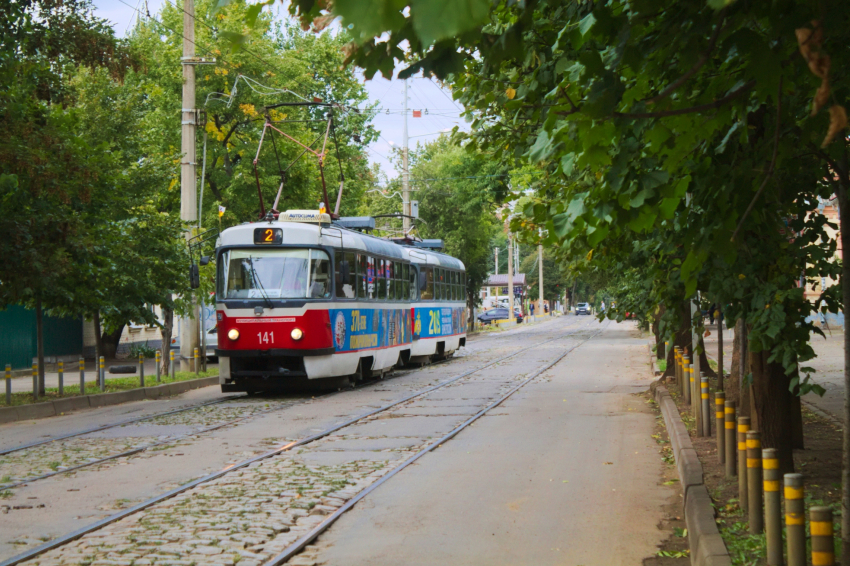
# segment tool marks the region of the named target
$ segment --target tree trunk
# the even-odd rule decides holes
[[[162,376],[166,376],[170,375],[170,357],[171,341],[173,333],[174,314],[173,310],[162,307],[162,313],[164,321],[161,330],[162,343],[161,350],[161,372]]]
[[[43,310],[40,296],[36,301],[36,318],[37,340],[37,363],[38,367],[37,388],[40,396],[45,395],[44,349],[43,322]]]
[[[97,309],[92,316],[94,328],[95,340],[95,367],[97,372],[99,358],[104,355],[103,352],[103,344],[99,311]]]
[[[801,398],[799,394],[799,387],[797,387],[792,394],[792,401],[790,418],[792,427],[792,444],[794,449],[805,449],[803,425],[802,415]]]
[[[655,337],[656,347],[656,359],[661,360],[666,358],[665,344],[660,331],[660,320],[664,311],[663,306],[659,306],[656,310],[653,316],[653,321],[651,327],[651,329]]]
[[[680,325],[674,336],[673,342],[666,351],[666,368],[662,378],[665,379],[676,374],[675,367],[675,348],[679,347],[683,349],[688,349],[690,355],[692,355],[691,348],[691,330],[686,318],[680,315]],[[681,389],[681,384],[676,385]]]
[[[750,362],[753,375],[752,398],[758,420],[757,425],[752,425],[752,430],[760,430],[762,447],[776,448],[781,473],[794,473],[793,451],[793,429],[791,415],[793,407],[793,394],[790,390],[791,377],[785,374],[782,364],[767,361],[771,355],[769,351],[750,353]]]
[[[698,341],[698,345],[700,352],[700,363],[699,368],[701,373],[703,373],[707,377],[716,377],[716,372],[710,367],[705,348],[704,339],[702,335],[700,335]]]
[[[842,450],[842,524],[841,528],[842,550],[842,566],[850,566],[850,333],[844,332],[844,420]],[[843,256],[844,250],[850,249],[850,223],[846,215],[848,203],[847,193],[848,173],[846,160],[843,164],[843,171],[837,171],[840,231],[841,245],[841,266],[842,302],[845,313],[850,303],[850,264]]]
[[[104,357],[108,359],[116,357],[118,347],[125,324],[121,324],[116,330],[110,333],[103,332],[101,339]]]

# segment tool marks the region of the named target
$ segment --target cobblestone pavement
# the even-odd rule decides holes
[[[429,443],[452,430],[558,354],[591,334],[591,329],[545,344],[381,413],[365,418],[331,435],[294,450],[255,463],[198,486],[36,558],[26,564],[135,564],[259,564],[276,555],[338,508]],[[489,361],[517,349],[509,340],[501,340],[498,346],[469,355]],[[402,378],[381,383],[374,391],[401,392],[407,385]],[[290,563],[311,564],[316,551],[309,547]],[[295,440],[288,436],[265,439],[267,445]],[[422,373],[445,374],[445,368],[433,367]],[[522,343],[526,346],[541,341],[541,337]],[[422,390],[422,378],[414,386]],[[321,398],[310,405],[322,406]]]
[[[303,397],[292,399],[276,399],[248,398],[207,406],[93,433],[46,444],[0,456],[0,486],[16,483],[50,473],[63,470],[140,448],[150,448],[154,451],[167,449],[175,446],[178,441],[186,441],[206,428],[239,419],[245,419],[261,413],[288,408],[303,401]],[[99,470],[119,464],[119,460],[109,460],[90,468],[82,468],[71,473]],[[141,452],[127,458],[149,457],[151,453]]]

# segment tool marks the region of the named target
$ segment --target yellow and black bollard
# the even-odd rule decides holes
[[[691,396],[692,388],[692,376],[690,370],[690,359],[687,354],[683,354],[683,383],[685,394],[685,401],[689,406],[692,402]]]
[[[810,524],[812,557],[812,566],[835,566],[834,546],[833,519],[832,511],[829,507],[823,506],[810,507]]]
[[[702,422],[703,436],[707,437],[711,437],[711,417],[710,419],[711,410],[709,392],[709,381],[701,371],[700,384],[701,408]]]
[[[159,383],[161,382],[161,350],[156,350],[155,356],[156,372],[156,382]]]
[[[768,566],[782,566],[783,562],[782,519],[779,463],[776,449],[768,448],[762,450],[763,485],[764,489],[764,506],[767,562]]]
[[[169,353],[170,359],[170,364],[169,371],[170,369],[171,380],[174,381],[175,379],[175,356],[174,351],[172,348]]]
[[[803,476],[799,474],[784,474],[785,517],[787,550],[787,566],[806,566],[806,542]]]
[[[721,391],[715,391],[715,398],[716,437],[718,461],[721,465],[725,463],[725,417],[724,412],[725,396],[725,392]]]
[[[103,356],[99,356],[99,372],[98,376],[100,389],[101,391],[105,391],[105,359]]]
[[[6,405],[12,405],[12,395],[11,368],[11,364],[6,364],[5,369],[5,397]]]
[[[194,348],[194,367],[196,375],[197,377],[199,374],[200,367],[199,362],[199,350],[198,348]]]
[[[674,349],[674,361],[675,367],[674,369],[677,386],[682,397],[684,394],[681,366],[681,349],[677,345]]]
[[[79,357],[80,384],[80,395],[85,395],[85,361],[83,357]]]
[[[726,400],[724,403],[725,429],[724,441],[725,447],[725,469],[727,478],[735,477],[737,472],[736,461],[736,454],[737,450],[736,441],[736,401]]]
[[[746,447],[746,435],[750,428],[750,417],[738,417],[738,451],[737,455],[738,461],[739,505],[744,512],[747,512],[749,507],[748,490],[747,458]]]
[[[139,367],[140,383],[140,387],[144,388],[145,384],[144,362],[145,362],[144,354],[140,353],[139,356]]]
[[[749,534],[761,534],[764,529],[763,502],[763,482],[761,452],[761,436],[759,431],[748,431],[746,435],[747,458],[748,510]]]
[[[57,365],[58,377],[58,393],[61,397],[64,393],[64,361],[58,361]]]

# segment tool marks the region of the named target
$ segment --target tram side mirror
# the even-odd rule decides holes
[[[348,261],[342,261],[340,265],[340,270],[343,281],[348,281],[350,274],[350,265]]]
[[[205,266],[209,264],[212,257],[208,256],[201,256],[200,260],[200,264],[201,266]]]
[[[194,289],[198,289],[200,287],[199,268],[197,264],[193,263],[190,267],[189,274],[190,288]]]

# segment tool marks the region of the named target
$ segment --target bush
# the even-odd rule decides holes
[[[130,357],[133,359],[137,359],[141,354],[145,358],[155,358],[156,349],[148,345],[147,341],[143,344],[134,344],[130,345],[129,349]]]

